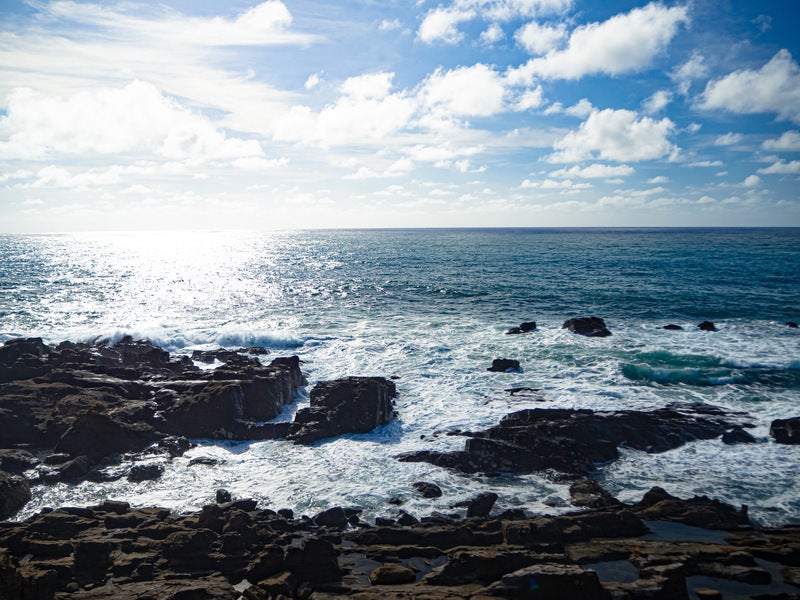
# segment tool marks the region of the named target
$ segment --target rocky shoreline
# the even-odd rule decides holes
[[[108,500],[94,507],[46,509],[22,522],[0,522],[0,599],[98,598],[246,598],[489,598],[627,599],[750,598],[761,600],[800,600],[800,528],[762,529],[749,523],[746,507],[735,508],[704,497],[680,500],[655,487],[636,504],[624,506],[588,477],[595,464],[616,460],[623,446],[657,454],[697,440],[721,437],[725,443],[754,443],[746,416],[703,404],[686,404],[647,412],[534,409],[513,412],[486,431],[452,432],[467,438],[463,452],[423,451],[397,456],[400,461],[423,461],[468,473],[519,473],[541,471],[570,484],[571,504],[583,511],[555,517],[532,517],[518,509],[492,514],[497,495],[490,491],[453,507],[453,512],[418,518],[400,509],[369,524],[361,519],[359,508],[336,507],[311,517],[260,507],[251,499],[232,500],[226,490],[218,490],[217,503],[181,516],[162,508],[133,508],[126,502]],[[180,456],[193,445],[190,439],[258,440],[283,438],[302,445],[347,433],[365,433],[395,418],[395,382],[381,377],[352,377],[317,383],[310,391],[310,406],[297,411],[293,421],[273,421],[307,384],[298,356],[264,359],[264,348],[196,352],[193,357],[174,357],[148,342],[126,337],[114,344],[103,342],[49,346],[37,338],[9,340],[0,350],[0,519],[11,517],[30,500],[30,485],[66,482],[158,479],[164,471],[160,464],[130,463],[129,456]],[[777,443],[800,443],[800,418],[773,422],[771,433]],[[605,335],[601,318],[574,319],[564,327],[584,335]],[[442,495],[435,483],[419,482],[413,486],[427,498]],[[535,322],[521,324],[520,332],[535,332]]]

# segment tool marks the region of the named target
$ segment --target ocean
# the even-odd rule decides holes
[[[598,467],[593,476],[622,501],[634,501],[655,484],[678,496],[705,495],[749,508],[752,519],[761,524],[800,523],[800,447],[777,444],[767,436],[772,419],[800,416],[800,330],[787,327],[786,321],[800,321],[800,229],[488,229],[340,230],[255,233],[233,232],[171,232],[0,236],[0,340],[37,335],[46,341],[145,338],[178,355],[200,349],[262,345],[274,356],[299,355],[310,383],[351,375],[397,376],[397,420],[371,433],[343,436],[304,448],[281,440],[248,443],[199,440],[198,446],[170,463],[159,481],[35,485],[32,500],[16,518],[24,518],[46,506],[89,505],[107,497],[189,511],[211,502],[219,486],[275,509],[286,507],[310,515],[335,505],[362,507],[366,518],[393,514],[392,496],[406,500],[403,509],[418,515],[450,510],[452,505],[489,489],[499,494],[497,509],[522,508],[539,515],[569,511],[567,485],[541,474],[487,477],[463,475],[423,463],[400,463],[394,456],[418,449],[461,450],[465,439],[446,432],[488,428],[510,412],[526,408],[655,409],[671,403],[702,402],[747,414],[759,444],[724,445],[719,439],[692,443],[659,455],[624,449],[620,460]],[[594,315],[604,319],[613,336],[586,339],[561,328],[566,319]],[[496,357],[520,360],[522,373],[497,373],[486,371]],[[423,499],[410,485],[421,480],[436,482],[444,492],[441,498]],[[539,329],[523,335],[505,335],[506,329],[535,320]],[[286,420],[309,401],[306,392],[278,418]],[[704,319],[715,322],[719,331],[706,333],[695,326]],[[512,395],[505,390],[516,387],[535,388],[536,394]],[[217,464],[189,464],[199,456],[218,460]],[[668,323],[682,325],[681,332],[662,329]]]

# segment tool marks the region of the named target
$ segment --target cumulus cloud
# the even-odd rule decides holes
[[[476,15],[475,11],[471,10],[462,10],[451,8],[444,8],[440,7],[430,11],[421,24],[418,31],[418,39],[423,42],[430,44],[436,42],[440,42],[448,44],[456,44],[463,38],[463,34],[458,30],[458,25],[463,22],[472,20]]]
[[[553,147],[556,151],[547,159],[551,162],[575,162],[596,159],[624,162],[631,162],[676,156],[678,148],[667,139],[675,130],[675,125],[669,118],[655,120],[649,117],[640,117],[634,111],[609,109],[601,110],[595,109],[577,130],[573,131],[554,143]]]
[[[193,46],[236,45],[276,45],[295,44],[306,45],[315,40],[315,36],[293,33],[288,30],[293,20],[292,15],[281,0],[268,0],[246,10],[232,19],[217,16],[209,18],[189,17],[176,13],[169,13],[158,20],[137,16],[125,10],[125,5],[110,7],[104,4],[82,3],[63,0],[43,5],[42,10],[52,18],[115,29],[121,35],[142,39],[156,38]]]
[[[504,39],[505,37],[505,33],[498,23],[492,23],[486,30],[482,32],[480,38],[482,43],[489,45],[492,45]]]
[[[676,34],[680,25],[689,22],[687,6],[666,7],[658,3],[651,3],[644,7],[634,9],[628,13],[617,15],[601,23],[592,23],[578,27],[571,32],[564,50],[551,50],[544,56],[532,59],[526,64],[509,72],[509,78],[516,83],[528,82],[537,77],[549,79],[579,79],[587,75],[599,74],[616,75],[639,71],[649,66],[657,55],[663,51]]]
[[[355,98],[364,99],[374,98],[379,99],[386,97],[389,93],[392,87],[392,83],[394,76],[394,72],[378,72],[349,78],[345,80],[341,87],[341,92],[345,95]]]
[[[785,174],[800,175],[800,160],[795,160],[787,162],[782,160],[780,160],[765,168],[759,169],[757,173],[766,174]]]
[[[622,165],[614,166],[596,163],[585,167],[574,166],[568,169],[560,169],[551,173],[550,177],[567,178],[571,178],[575,177],[584,179],[599,178],[625,177],[631,175],[635,172],[633,168],[628,165]]]
[[[662,90],[661,90],[656,92],[643,102],[643,109],[648,114],[655,114],[663,110],[672,100],[672,93]]]
[[[792,130],[785,132],[777,139],[770,139],[763,142],[762,146],[765,150],[781,152],[795,152],[800,151],[800,132]]]
[[[0,134],[6,141],[0,141],[0,156],[36,158],[52,154],[92,153],[101,155],[135,151],[150,152],[167,159],[184,159],[203,160],[260,156],[264,153],[258,141],[229,137],[205,117],[194,113],[165,96],[152,84],[135,80],[123,88],[104,88],[75,94],[66,98],[50,96],[28,89],[18,89],[9,98],[6,116],[0,118]]]
[[[762,183],[762,179],[757,175],[751,175],[744,179],[742,184],[746,187],[757,187]]]
[[[800,123],[800,67],[786,49],[779,51],[770,61],[758,70],[747,69],[735,71],[724,77],[708,83],[702,96],[699,106],[704,109],[711,110],[719,109],[738,114],[776,113],[779,119]]]
[[[693,81],[704,78],[708,75],[708,67],[706,66],[704,57],[699,54],[693,54],[689,60],[674,71],[670,75],[672,79],[677,85],[679,91],[683,96],[688,93]]]
[[[500,39],[495,24],[517,18],[529,18],[547,15],[560,14],[572,7],[574,0],[455,0],[448,6],[439,6],[427,12],[417,32],[418,40],[429,44],[437,42],[455,44],[462,40],[464,35],[458,28],[459,24],[477,19],[491,22],[489,29],[485,30],[482,39],[487,44]]]
[[[424,81],[420,95],[421,102],[427,108],[443,118],[489,116],[497,113],[503,110],[506,90],[502,79],[498,73],[486,65],[479,63],[470,67],[461,67],[447,71],[438,69]]]
[[[553,27],[542,25],[532,20],[515,32],[515,39],[519,45],[523,48],[530,54],[536,56],[544,54],[557,48],[566,35],[566,30],[563,24]]]
[[[515,110],[522,111],[540,107],[544,102],[542,86],[537,86],[536,88],[524,91],[517,100],[514,106]]]
[[[714,140],[714,145],[719,146],[729,146],[734,145],[742,141],[743,137],[742,135],[734,132],[729,132],[729,133],[719,136]]]

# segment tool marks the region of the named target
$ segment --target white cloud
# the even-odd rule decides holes
[[[108,8],[103,4],[81,3],[69,1],[57,1],[40,7],[49,17],[60,20],[76,22],[117,30],[118,34],[133,39],[155,38],[175,43],[194,46],[237,45],[278,45],[293,44],[306,45],[316,40],[315,36],[294,33],[287,31],[293,20],[290,12],[281,0],[269,0],[250,8],[233,19],[218,17],[207,18],[189,17],[174,12],[157,19],[138,17],[125,11],[136,5],[119,5],[115,8]]]
[[[672,100],[672,93],[662,90],[661,90],[656,92],[643,102],[643,109],[648,114],[655,114],[663,110]]]
[[[320,84],[321,80],[320,74],[316,73],[312,73],[306,80],[304,84],[304,89],[309,90],[313,89]]]
[[[768,63],[758,70],[742,70],[736,71],[720,79],[709,82],[702,96],[700,107],[708,110],[719,109],[737,114],[776,113],[780,120],[789,120],[800,124],[800,68],[786,49],[779,51]]]
[[[635,172],[633,168],[628,165],[623,165],[613,166],[596,163],[582,168],[576,165],[568,169],[560,169],[551,173],[550,177],[569,178],[600,178],[623,177],[631,175]]]
[[[471,20],[477,15],[473,10],[459,10],[439,7],[430,11],[421,24],[418,31],[418,37],[422,42],[430,44],[436,42],[442,42],[448,44],[454,44],[458,42],[463,38],[463,34],[459,31],[457,27],[460,23]]]
[[[553,27],[542,25],[533,20],[517,30],[514,37],[518,44],[524,48],[530,54],[536,56],[541,55],[556,49],[560,44],[566,35],[566,30],[563,24]]]
[[[479,63],[470,67],[461,67],[448,71],[437,69],[424,83],[420,92],[421,101],[425,106],[444,118],[478,116],[490,116],[503,110],[504,106],[505,89],[502,78],[488,66]]]
[[[783,133],[780,138],[767,140],[761,145],[765,150],[776,151],[795,152],[800,151],[800,132],[792,130]]]
[[[514,108],[518,111],[523,111],[535,108],[537,108],[542,105],[544,101],[543,96],[543,91],[540,85],[536,87],[537,88],[526,90],[522,93],[515,104]]]
[[[648,185],[649,184],[659,184],[666,183],[670,181],[669,177],[665,176],[657,176],[647,180]]]
[[[746,187],[755,187],[759,186],[762,182],[761,178],[757,175],[751,175],[744,179],[742,184]]]
[[[678,6],[669,8],[657,3],[652,3],[642,8],[636,8],[628,13],[617,15],[602,23],[592,23],[578,27],[571,32],[565,50],[552,50],[542,57],[532,59],[526,64],[509,72],[509,79],[515,83],[526,83],[537,77],[552,79],[579,79],[585,75],[600,74],[617,75],[630,72],[637,72],[649,66],[657,55],[663,51],[676,34],[679,26],[689,21],[687,6]]]
[[[286,157],[275,159],[268,159],[260,157],[245,157],[236,159],[231,162],[231,166],[245,170],[269,170],[289,165],[289,161]]]
[[[498,23],[493,23],[480,35],[481,42],[487,45],[492,45],[504,39],[505,37],[505,33]]]
[[[706,161],[700,161],[691,163],[687,166],[692,167],[719,167],[723,166],[723,162],[719,160],[712,161],[708,160]]]
[[[609,109],[601,110],[595,109],[585,122],[581,124],[578,130],[573,131],[554,143],[553,148],[557,151],[547,159],[551,162],[575,162],[596,159],[625,162],[647,160],[677,155],[678,149],[667,139],[675,130],[674,123],[667,118],[657,121],[648,117],[639,117],[634,111]]]
[[[579,102],[572,106],[564,109],[564,113],[571,116],[582,118],[588,117],[594,109],[593,105],[586,98],[582,98]]]
[[[7,141],[0,141],[0,156],[35,158],[55,153],[72,154],[86,153],[111,154],[133,151],[152,152],[164,158],[203,160],[252,156],[261,156],[263,152],[258,142],[229,137],[206,118],[180,106],[177,102],[166,97],[152,84],[135,81],[122,88],[104,88],[78,93],[66,98],[48,96],[29,89],[18,89],[9,97],[6,116],[0,118],[0,135]]]
[[[719,146],[729,146],[734,145],[742,141],[743,137],[742,135],[734,132],[729,132],[729,133],[719,136],[714,140],[714,145]]]
[[[383,19],[379,25],[379,31],[396,31],[402,29],[402,24],[400,20],[396,19],[391,20]]]
[[[694,54],[690,59],[671,74],[671,78],[676,82],[679,92],[683,95],[687,94],[694,80],[705,78],[708,74],[708,68],[705,64],[705,60],[703,56],[699,54]]]
[[[795,160],[788,162],[780,160],[767,167],[758,170],[758,173],[765,174],[796,174],[800,175],[800,160]]]
[[[542,180],[535,180],[525,179],[520,185],[521,188],[525,189],[560,190],[576,190],[591,189],[593,186],[589,183],[576,183],[570,180],[555,180],[550,178]]]
[[[392,83],[394,76],[394,72],[378,72],[349,78],[341,85],[341,91],[344,95],[359,99],[382,99],[388,95],[392,87]]]

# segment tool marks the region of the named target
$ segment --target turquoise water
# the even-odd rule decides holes
[[[715,439],[656,456],[627,451],[619,462],[599,468],[597,475],[621,499],[635,499],[654,484],[680,495],[706,494],[749,507],[762,522],[800,521],[798,448],[773,444],[767,437],[770,420],[800,414],[800,333],[784,324],[800,320],[800,229],[614,230],[487,229],[461,230],[308,231],[277,233],[214,232],[16,236],[0,236],[0,341],[22,335],[42,336],[49,342],[143,336],[174,352],[221,346],[264,345],[275,354],[300,354],[311,382],[346,375],[398,375],[400,420],[370,435],[344,437],[306,449],[284,443],[206,444],[171,465],[161,482],[40,488],[28,512],[46,504],[85,503],[106,495],[123,495],[141,504],[156,502],[181,509],[203,505],[220,485],[274,507],[287,506],[310,513],[335,504],[363,505],[373,514],[388,514],[387,497],[408,496],[407,510],[440,510],[489,486],[501,495],[500,506],[521,506],[535,512],[553,512],[556,497],[567,498],[565,487],[538,475],[488,480],[464,477],[427,465],[396,462],[392,456],[411,449],[460,447],[464,440],[433,432],[488,427],[509,412],[531,406],[583,407],[600,409],[653,408],[672,402],[707,402],[746,413],[762,443],[755,446],[725,446]],[[604,318],[613,335],[602,339],[583,338],[560,329],[565,319],[593,315]],[[442,500],[416,499],[409,484],[423,477],[436,481],[447,491]],[[519,359],[523,373],[487,373],[486,368],[498,357]],[[215,470],[188,466],[189,457],[211,454],[226,461]],[[504,336],[508,328],[535,319],[540,330],[521,336]],[[523,386],[542,389],[539,397],[509,396],[504,389]],[[700,320],[713,320],[720,330],[713,333],[696,330]],[[663,331],[666,323],[683,325],[684,331]]]

